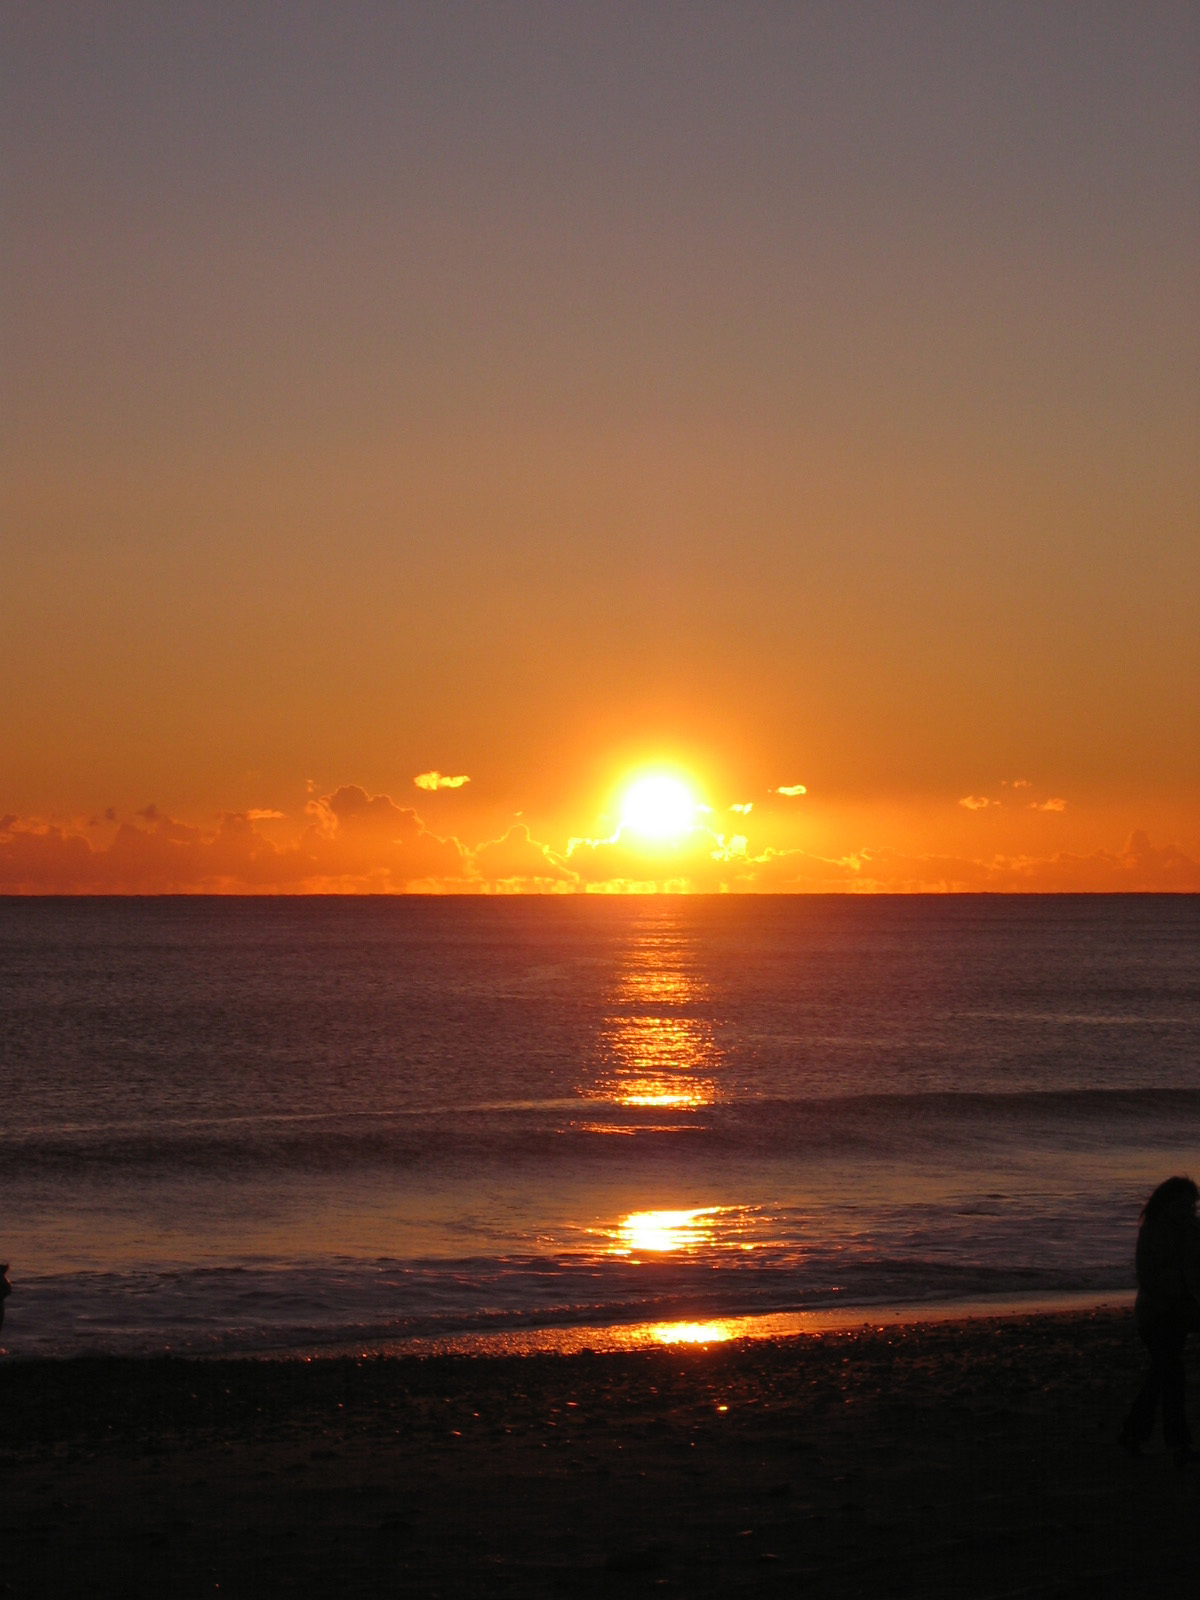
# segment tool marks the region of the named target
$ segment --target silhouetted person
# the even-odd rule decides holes
[[[4,1315],[4,1301],[12,1291],[6,1275],[8,1270],[8,1264],[4,1263],[0,1265],[0,1329],[3,1325]]]
[[[1156,1409],[1161,1399],[1164,1437],[1180,1467],[1200,1458],[1192,1449],[1185,1411],[1185,1379],[1183,1352],[1189,1330],[1200,1326],[1200,1227],[1196,1212],[1200,1191],[1190,1177],[1174,1176],[1158,1186],[1147,1201],[1140,1215],[1135,1261],[1138,1290],[1134,1309],[1138,1331],[1151,1356],[1151,1368],[1125,1420],[1120,1439],[1121,1446],[1136,1457],[1153,1431]]]

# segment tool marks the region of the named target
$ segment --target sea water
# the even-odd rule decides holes
[[[84,1351],[390,1349],[418,1339],[482,1341],[497,1333],[723,1323],[790,1312],[1128,1292],[1138,1204],[1162,1176],[1200,1168],[1200,897],[958,897],[41,899],[0,901],[0,1250],[14,1287],[0,1341],[10,1356]]]

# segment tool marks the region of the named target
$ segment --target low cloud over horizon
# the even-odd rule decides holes
[[[620,831],[610,839],[574,839],[562,854],[533,836],[526,822],[513,823],[502,835],[472,846],[432,831],[415,809],[350,783],[308,801],[298,837],[280,843],[261,826],[287,820],[274,808],[222,813],[212,829],[182,822],[147,804],[132,821],[117,821],[110,809],[103,817],[116,828],[108,842],[93,844],[86,821],[67,825],[11,815],[0,816],[0,894],[151,894],[611,892],[858,893],[1037,892],[1200,892],[1200,865],[1177,844],[1154,845],[1144,830],[1134,829],[1120,848],[1036,855],[913,854],[880,845],[833,857],[760,843],[697,826],[676,842],[648,844]]]

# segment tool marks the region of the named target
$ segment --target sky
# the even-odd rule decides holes
[[[1,549],[0,891],[1200,889],[1200,100],[1200,11],[1189,2],[601,4],[0,4]],[[631,780],[658,772],[687,785],[692,810],[674,833],[638,831],[624,798]]]

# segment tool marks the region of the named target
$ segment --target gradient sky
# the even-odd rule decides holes
[[[686,881],[697,887],[1200,887],[1200,293],[1200,9],[1189,3],[736,4],[349,4],[0,5],[0,140],[3,146],[3,581],[0,585],[0,887],[402,886],[419,881],[469,882]],[[709,807],[697,860],[741,832],[742,867],[583,868],[568,840],[611,836],[622,776],[660,761],[682,766]],[[515,866],[538,870],[484,873],[477,851],[507,834]],[[219,826],[264,840],[216,866]],[[471,782],[431,793],[412,781],[433,768]],[[387,855],[415,827],[429,860]]]

